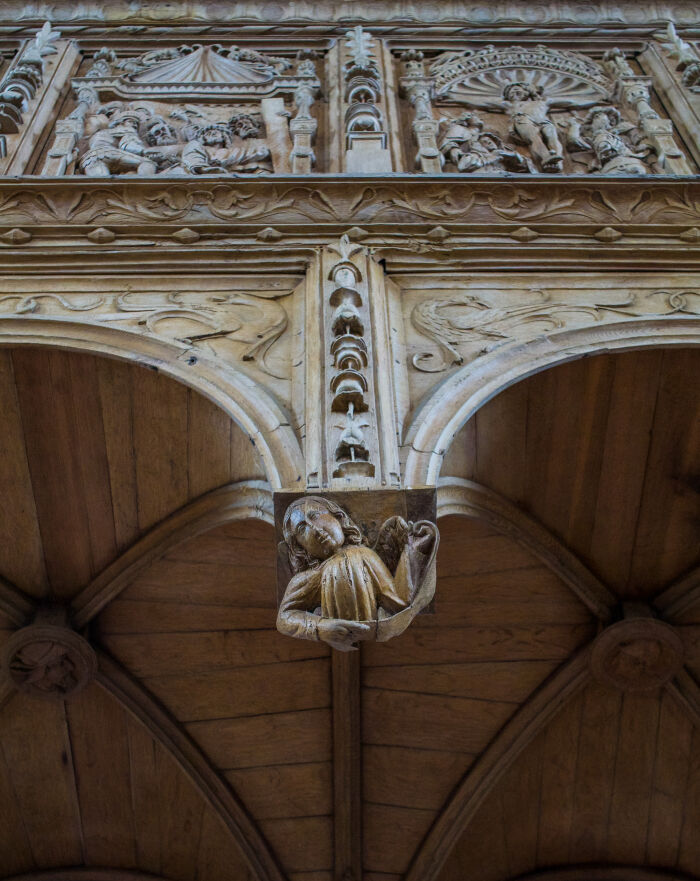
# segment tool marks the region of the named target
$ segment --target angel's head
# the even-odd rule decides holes
[[[344,510],[330,500],[314,496],[301,498],[290,504],[285,513],[283,524],[283,535],[289,551],[290,562],[294,572],[315,567],[336,553],[346,544],[358,545],[362,544],[362,535],[359,529]]]

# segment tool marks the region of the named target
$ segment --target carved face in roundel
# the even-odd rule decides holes
[[[337,552],[344,544],[345,538],[341,523],[333,514],[313,502],[310,502],[299,508],[294,526],[294,535],[299,545],[316,559],[323,560],[327,559]]]

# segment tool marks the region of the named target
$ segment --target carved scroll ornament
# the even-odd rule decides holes
[[[293,577],[289,581],[279,608],[277,627],[281,633],[298,638],[323,641],[339,651],[352,651],[359,641],[385,641],[401,634],[417,614],[431,602],[435,589],[435,559],[439,538],[437,527],[429,521],[408,522],[401,517],[391,517],[382,524],[374,548],[366,544],[360,529],[343,509],[331,500],[308,495],[291,503],[285,512],[282,529]]]

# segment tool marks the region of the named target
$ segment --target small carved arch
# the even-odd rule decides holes
[[[303,457],[300,445],[289,422],[289,417],[269,393],[249,377],[198,354],[195,358],[190,347],[109,327],[45,317],[9,316],[0,319],[0,346],[40,346],[82,352],[125,360],[160,371],[203,395],[227,413],[248,435],[260,454],[268,479],[273,489],[297,484],[303,473]]]
[[[700,319],[688,316],[663,318],[635,319],[547,335],[527,343],[506,347],[461,368],[443,382],[420,404],[409,425],[404,440],[404,447],[407,451],[404,482],[407,488],[436,485],[444,456],[456,434],[472,415],[491,399],[515,383],[551,367],[589,355],[636,349],[700,346]]]

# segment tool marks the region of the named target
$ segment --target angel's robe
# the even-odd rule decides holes
[[[375,550],[361,545],[348,545],[339,550],[317,568],[299,573],[291,578],[279,608],[278,627],[282,632],[297,638],[318,639],[317,624],[319,617],[365,622],[377,620],[380,608],[389,613],[399,612],[409,605],[399,594],[408,594],[408,585],[396,585],[396,579],[403,580],[406,567],[400,566],[394,578]]]

